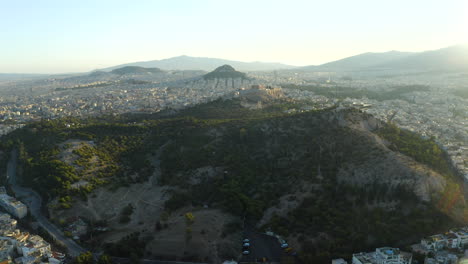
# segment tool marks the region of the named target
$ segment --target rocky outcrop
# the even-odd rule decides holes
[[[224,65],[217,68],[213,71],[203,76],[204,80],[223,79],[248,79],[246,74],[235,70],[232,66],[228,65]]]

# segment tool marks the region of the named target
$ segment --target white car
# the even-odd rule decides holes
[[[243,240],[244,243],[249,243],[250,241],[250,240],[246,238],[246,239]]]
[[[290,246],[286,243],[282,243],[284,244],[281,244],[281,248],[287,248]]]
[[[249,255],[250,253],[250,251],[246,250],[245,250],[241,253],[244,255]]]
[[[250,243],[245,243],[244,242],[243,247],[250,247]]]

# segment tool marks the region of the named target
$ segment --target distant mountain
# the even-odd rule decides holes
[[[104,71],[108,71],[126,66],[155,67],[165,70],[198,70],[211,71],[220,65],[224,65],[227,64],[232,66],[241,71],[264,71],[280,69],[288,69],[295,68],[295,66],[287,65],[279,63],[251,62],[244,62],[227,60],[214,58],[197,57],[183,56],[176,57],[160,60],[146,61],[124,64],[103,69]]]
[[[247,79],[247,78],[246,74],[235,70],[232,66],[228,65],[224,65],[217,68],[213,71],[203,76],[205,80],[218,79],[223,79],[230,78],[234,79],[236,78]]]
[[[97,70],[99,71],[94,71],[89,74],[88,76],[91,77],[98,77],[112,75],[108,72],[102,71]]]
[[[162,71],[161,69],[157,68],[147,68],[136,66],[124,66],[126,67],[122,67],[115,69],[112,70],[111,73],[119,75],[130,74],[146,74],[161,73]],[[103,71],[97,71],[98,73]]]
[[[436,71],[457,71],[468,70],[468,45],[458,45],[441,49],[423,52],[402,58],[377,65],[380,68],[400,70]]]
[[[381,70],[404,71],[416,71],[420,72],[433,71],[461,71],[468,70],[468,45],[458,45],[441,49],[415,53],[407,52],[392,51],[380,53],[365,53],[335,61],[316,66],[306,66],[297,69],[309,71],[366,71]]]
[[[398,60],[410,56],[415,53],[408,52],[391,51],[387,52],[379,53],[374,53],[370,52],[361,54],[335,61],[327,63],[317,66],[309,66],[303,67],[300,69],[307,70],[319,70],[342,71],[356,70],[363,69],[373,67],[386,63]]]

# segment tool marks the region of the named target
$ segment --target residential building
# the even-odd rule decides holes
[[[348,262],[341,258],[339,259],[334,259],[332,260],[332,264],[348,264]]]
[[[425,264],[457,264],[458,262],[458,258],[456,254],[450,253],[447,251],[439,251],[432,257],[426,257],[424,263]]]
[[[16,217],[21,219],[22,218],[27,215],[27,206],[22,203],[16,200],[15,198],[8,195],[4,187],[0,187],[0,206],[9,213]]]
[[[421,245],[427,249],[425,250],[432,251],[438,251],[443,249],[447,247],[448,244],[447,239],[444,235],[440,234],[439,234],[424,238],[421,241]]]
[[[5,239],[6,240],[0,239],[0,262],[4,261],[11,260],[11,258],[14,254],[14,245],[11,240]]]
[[[18,253],[24,256],[28,256],[33,255],[37,256],[46,257],[48,258],[52,256],[52,252],[51,249],[50,244],[43,240],[42,237],[35,235],[31,235],[27,240],[27,241],[20,243],[17,248],[18,249]]]
[[[455,230],[451,230],[450,232],[455,235],[458,239],[459,240],[458,243],[459,243],[458,246],[459,248],[463,248],[464,246],[468,245],[468,228],[466,227],[464,228],[457,229]]]
[[[400,251],[398,248],[383,247],[381,248],[377,248],[375,252],[365,253],[361,253],[353,254],[352,264],[411,264],[412,260],[412,254],[410,253]]]

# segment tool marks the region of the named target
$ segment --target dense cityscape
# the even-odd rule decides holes
[[[22,95],[8,94],[0,98],[0,119],[4,121],[0,126],[0,134],[6,134],[14,129],[22,127],[25,123],[42,119],[51,119],[69,116],[81,117],[129,113],[152,113],[167,109],[178,109],[217,99],[234,97],[242,89],[250,89],[251,84],[274,85],[280,87],[287,79],[296,85],[316,85],[335,91],[335,87],[346,87],[382,91],[405,85],[428,85],[428,91],[417,91],[405,93],[401,99],[391,100],[376,100],[365,97],[338,99],[339,91],[331,96],[320,95],[310,91],[291,88],[282,88],[285,96],[297,100],[307,100],[312,108],[326,108],[338,103],[347,106],[360,108],[384,121],[393,121],[401,128],[416,132],[425,137],[434,137],[447,151],[458,170],[468,178],[468,164],[466,164],[468,155],[468,127],[467,123],[468,99],[455,95],[451,92],[467,81],[466,78],[458,79],[451,77],[454,75],[444,76],[449,80],[457,80],[457,82],[442,82],[439,76],[433,79],[429,76],[424,76],[419,79],[412,77],[386,79],[378,78],[346,79],[340,78],[332,79],[325,73],[275,72],[270,74],[254,72],[252,80],[246,81],[238,80],[230,85],[217,85],[218,80],[204,81],[177,81],[168,86],[166,81],[161,81],[142,84],[125,84],[110,82],[101,88],[94,88],[100,82],[93,82],[80,86],[76,86],[77,77],[60,81],[55,80],[49,86],[43,87],[36,93]],[[58,87],[66,83],[72,87],[80,87],[80,89],[69,88],[57,91]],[[132,80],[141,76],[130,75],[125,77]],[[22,91],[28,89],[19,85],[16,89]],[[22,85],[27,86],[34,85],[34,81]]]

